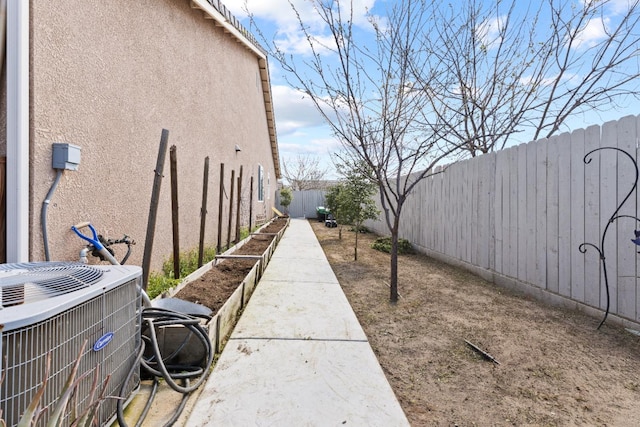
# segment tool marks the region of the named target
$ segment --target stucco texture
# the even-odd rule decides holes
[[[67,142],[81,147],[81,163],[78,171],[65,171],[47,212],[51,258],[57,260],[75,260],[83,244],[69,229],[72,224],[90,220],[103,235],[114,238],[127,234],[137,242],[129,263],[141,265],[156,161],[162,128],[169,129],[169,146],[176,145],[178,161],[180,246],[184,251],[198,246],[205,156],[210,156],[206,226],[206,245],[215,246],[217,235],[220,162],[225,164],[225,188],[228,196],[231,170],[244,169],[242,225],[248,224],[249,180],[252,175],[257,186],[258,164],[265,169],[265,202],[259,202],[254,188],[253,215],[270,215],[275,187],[275,170],[269,136],[257,56],[218,27],[199,10],[191,8],[189,0],[89,1],[59,0],[32,2],[31,87],[31,259],[44,259],[39,210],[56,173],[51,166],[51,143]],[[172,235],[169,154],[167,150],[158,214],[151,269],[157,271],[172,252]],[[225,242],[229,199],[224,200],[223,237]],[[235,144],[243,149],[236,154]]]

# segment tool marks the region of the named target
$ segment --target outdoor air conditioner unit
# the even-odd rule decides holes
[[[74,398],[80,412],[89,405],[93,381],[97,372],[99,389],[108,379],[106,396],[118,396],[129,372],[134,369],[133,379],[127,383],[122,397],[128,398],[139,385],[139,367],[135,366],[140,345],[141,297],[138,288],[141,284],[141,271],[140,267],[112,265],[107,266],[57,262],[0,264],[0,374],[5,376],[0,388],[0,409],[8,426],[15,426],[43,383],[48,355],[52,358],[49,375],[41,402],[44,412],[42,426],[47,421],[66,382],[83,343],[87,343],[81,359],[78,376],[81,380]],[[99,415],[100,425],[104,425],[116,414],[117,400],[110,397],[101,403]],[[71,420],[67,419],[64,424],[68,425]]]

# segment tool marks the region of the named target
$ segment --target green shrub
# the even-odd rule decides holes
[[[391,252],[391,237],[381,237],[376,239],[372,245],[373,249],[384,252],[389,253]],[[409,241],[400,238],[398,241],[398,254],[410,254],[415,253]]]
[[[172,288],[176,286],[180,283],[180,279],[176,279],[171,277],[167,277],[162,274],[151,272],[148,280],[147,291],[146,291],[150,299],[152,299],[161,294],[167,290]]]
[[[293,193],[291,188],[287,187],[283,187],[280,191],[280,203],[285,209],[286,213],[288,213],[288,208],[291,203],[293,199]]]
[[[198,269],[198,256],[199,252],[197,247],[191,250],[180,254],[180,277],[184,277]],[[171,257],[163,263],[163,272],[165,276],[171,278],[175,277],[173,269],[173,257]],[[215,258],[216,252],[215,247],[205,247],[203,254],[203,265]]]

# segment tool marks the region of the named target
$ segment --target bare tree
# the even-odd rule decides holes
[[[326,179],[328,168],[320,166],[319,158],[311,155],[298,154],[296,157],[284,159],[282,175],[289,183],[292,190],[297,191],[315,189],[319,187],[322,181]]]
[[[432,109],[447,126],[449,136],[465,142],[465,147],[471,155],[502,149],[513,134],[526,131],[527,140],[547,138],[558,132],[572,115],[590,110],[611,109],[633,97],[638,98],[640,8],[638,0],[583,0],[578,2],[551,0],[530,3],[525,9],[518,0],[494,1],[469,0],[455,8],[434,6],[430,11],[434,27],[422,37],[422,53],[436,59],[429,65],[439,67],[441,78],[424,80],[420,62],[414,70],[415,81],[409,84],[415,90],[427,90],[431,97]]]
[[[412,73],[418,65],[412,54],[421,50],[418,36],[424,32],[428,23],[424,1],[403,0],[396,2],[383,22],[371,16],[369,22],[374,33],[373,43],[369,45],[358,43],[354,12],[348,2],[313,0],[316,11],[328,29],[329,37],[316,38],[301,19],[299,28],[309,43],[311,55],[300,63],[273,43],[271,54],[288,73],[289,83],[310,97],[348,153],[348,158],[342,161],[366,166],[364,172],[378,185],[385,220],[391,234],[392,246],[390,266],[390,300],[395,303],[398,298],[398,232],[401,213],[408,195],[419,181],[431,175],[434,166],[460,149],[460,143],[449,140],[442,134],[444,127],[437,116],[429,111],[430,103],[426,91],[405,91],[406,84],[416,78]],[[427,71],[427,57],[422,56]]]
[[[308,43],[311,54],[302,58],[293,56],[271,43],[271,54],[286,72],[289,84],[309,96],[355,164],[364,161],[379,188],[382,208],[392,241],[390,282],[392,303],[397,301],[397,251],[399,223],[405,201],[417,183],[431,175],[435,165],[465,155],[474,155],[502,148],[515,133],[531,130],[533,139],[557,132],[571,115],[589,108],[610,108],[627,96],[637,96],[638,76],[638,1],[584,0],[577,2],[550,0],[524,5],[516,0],[489,2],[469,0],[456,4],[418,0],[400,0],[391,3],[387,16],[380,18],[369,14],[369,37],[361,37],[363,29],[357,26],[352,1],[310,0],[318,16],[326,24],[327,34],[315,35],[298,13],[300,32]],[[614,19],[608,19],[609,7],[622,5]],[[594,28],[600,32],[599,38],[588,38]]]

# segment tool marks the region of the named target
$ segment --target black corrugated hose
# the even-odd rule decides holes
[[[141,426],[148,413],[156,394],[160,378],[164,379],[173,390],[183,394],[180,404],[171,418],[163,426],[172,426],[182,413],[190,394],[202,385],[208,376],[214,357],[214,352],[206,330],[200,323],[201,318],[156,307],[143,308],[142,317],[142,328],[148,335],[142,335],[141,347],[134,364],[123,384],[117,406],[117,417],[120,427],[127,427],[124,417],[124,408],[126,389],[128,384],[134,376],[138,366],[152,377],[153,383],[149,398],[135,426]],[[185,338],[181,345],[169,355],[162,355],[157,341],[156,330],[169,326],[181,326],[189,330],[191,334],[185,334]],[[195,335],[203,345],[205,354],[199,364],[193,365],[171,364],[170,362],[176,358],[190,339],[191,335]],[[152,354],[145,357],[145,348],[150,348]],[[190,382],[196,378],[195,382]]]

